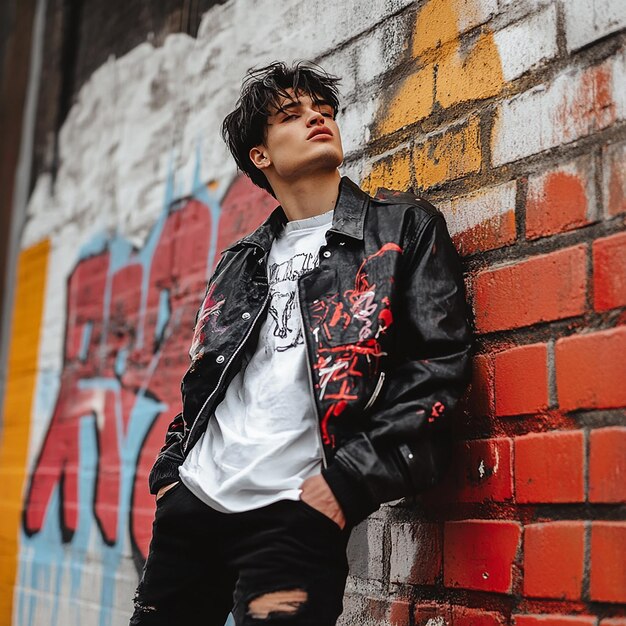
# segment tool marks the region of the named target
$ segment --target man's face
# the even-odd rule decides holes
[[[272,110],[268,119],[265,143],[252,149],[250,153],[251,160],[266,174],[271,185],[271,178],[289,181],[323,170],[335,170],[343,160],[343,152],[339,129],[335,120],[332,106],[324,102],[315,103],[309,95],[302,93],[296,98],[292,90],[288,90],[292,99],[282,99],[278,107]]]

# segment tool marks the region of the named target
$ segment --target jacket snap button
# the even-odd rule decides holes
[[[248,319],[250,318],[250,314],[249,312],[246,312],[242,313],[242,318],[247,320]]]
[[[323,252],[323,256],[327,258],[331,256],[331,252],[327,250]]]
[[[223,363],[225,359],[226,358],[222,355],[220,355],[216,358],[216,362],[219,363]]]

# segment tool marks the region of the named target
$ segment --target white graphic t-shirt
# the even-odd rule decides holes
[[[281,499],[300,499],[300,485],[307,477],[320,473],[322,465],[322,451],[317,418],[308,375],[301,315],[298,303],[297,278],[317,265],[320,245],[325,244],[325,234],[332,223],[333,210],[317,216],[287,222],[282,233],[274,240],[268,259],[268,274],[270,297],[267,316],[261,326],[257,345],[246,348],[241,368],[228,387],[223,400],[217,405],[205,431],[179,469],[180,477],[189,490],[211,507],[222,512],[237,512],[259,508]]]

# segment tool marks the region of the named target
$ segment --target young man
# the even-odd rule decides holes
[[[237,626],[259,624],[334,625],[340,613],[348,569],[346,548],[351,528],[385,502],[416,493],[437,482],[447,462],[450,413],[469,382],[471,337],[460,262],[440,211],[412,194],[385,191],[374,199],[337,171],[344,157],[337,121],[337,79],[309,64],[276,64],[249,73],[236,108],[224,121],[223,134],[240,169],[261,187],[273,194],[281,204],[259,228],[224,250],[200,308],[190,352],[192,362],[182,381],[183,411],[173,420],[150,476],[150,491],[158,496],[149,556],[136,595],[132,624],[199,624],[222,626],[231,609]]]

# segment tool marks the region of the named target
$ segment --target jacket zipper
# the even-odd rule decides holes
[[[269,288],[268,292],[260,309],[239,345],[226,364],[215,388],[207,398],[200,409],[191,427],[183,448],[183,453],[186,453],[188,445],[191,440],[194,428],[200,416],[209,402],[220,387],[224,377],[230,365],[246,342],[255,327],[258,320],[265,308],[270,296]]]
[[[382,387],[385,377],[385,372],[381,370],[373,392],[370,398],[366,404],[363,410],[369,409],[374,403]]]
[[[311,397],[311,401],[313,404],[314,411],[317,417],[317,421],[316,430],[318,437],[322,454],[322,460],[324,468],[328,467],[324,446],[320,430],[319,418],[312,379],[312,371],[310,361],[310,356],[307,338],[307,334],[304,329],[305,319],[300,296],[300,276],[297,280],[297,294],[298,306],[300,310],[301,320],[303,332],[305,351],[308,374],[308,379]]]

